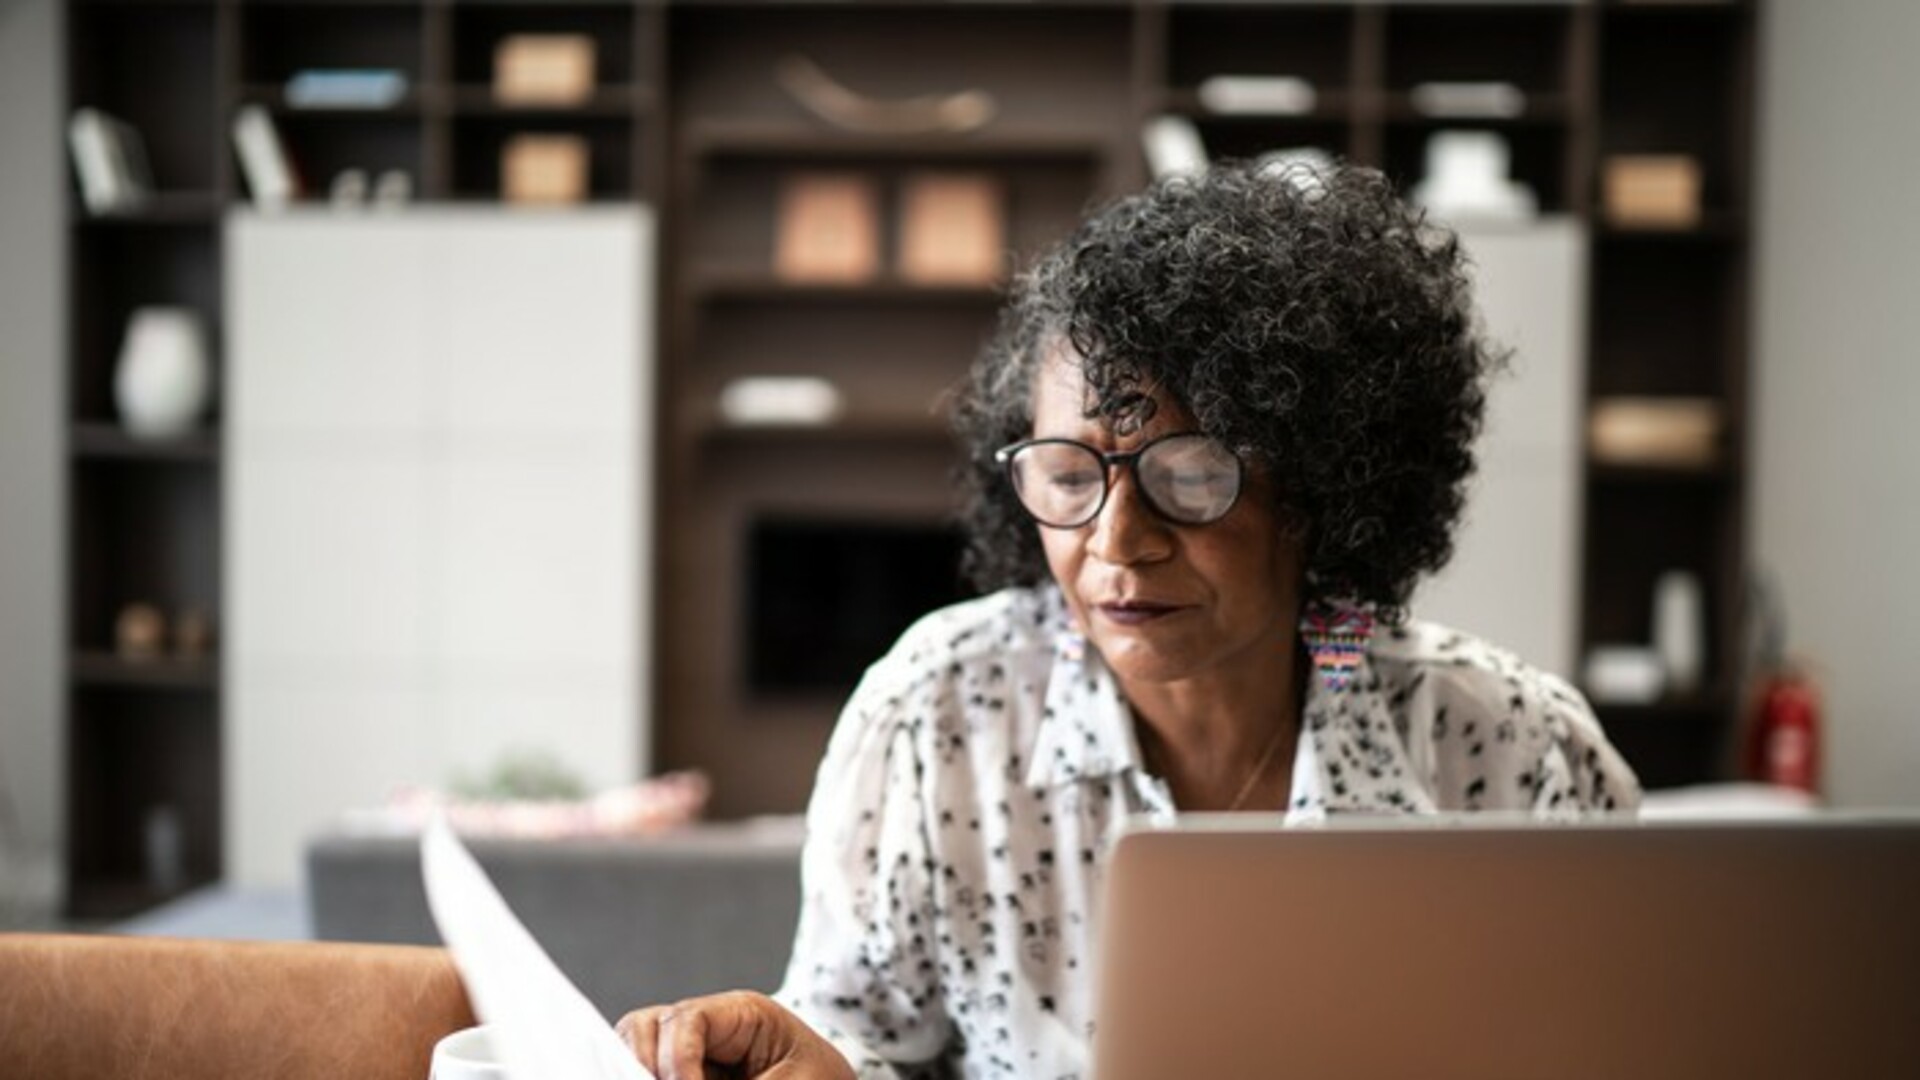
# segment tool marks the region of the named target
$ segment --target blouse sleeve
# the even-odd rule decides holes
[[[865,680],[841,716],[821,766],[809,807],[802,863],[803,900],[793,953],[778,999],[837,1047],[863,1079],[931,1075],[950,1037],[932,944],[931,853],[922,794],[926,770],[916,751],[915,724],[907,722],[901,700],[879,689],[884,661]]]
[[[1549,738],[1548,746],[1535,771],[1540,781],[1533,804],[1534,814],[1549,817],[1596,813],[1637,814],[1640,798],[1639,782],[1621,755],[1610,745],[1588,703],[1579,692],[1555,676],[1539,672],[1535,689]]]

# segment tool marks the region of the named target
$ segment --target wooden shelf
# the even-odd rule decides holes
[[[218,222],[225,209],[224,201],[215,192],[158,192],[134,208],[93,214],[77,198],[70,203],[69,216],[73,224],[86,227],[171,226],[211,225]]]
[[[1675,243],[1713,243],[1745,239],[1747,222],[1744,215],[1730,211],[1711,211],[1704,213],[1695,225],[1669,225],[1654,223],[1621,222],[1610,219],[1603,207],[1595,206],[1590,210],[1598,235],[1605,239],[1628,242]]]
[[[922,284],[891,277],[856,283],[802,283],[783,280],[767,269],[714,267],[699,270],[690,275],[689,286],[696,298],[710,302],[812,303],[822,302],[909,305],[926,303],[995,305],[1004,294],[1004,285]]]
[[[150,660],[127,660],[109,652],[83,651],[71,657],[70,670],[74,684],[83,686],[186,691],[211,691],[217,688],[219,673],[217,660],[185,661],[161,657]]]
[[[1589,479],[1595,483],[1613,485],[1709,485],[1722,483],[1734,479],[1737,473],[1729,462],[1722,460],[1707,465],[1683,466],[1620,464],[1589,461]]]
[[[1722,692],[1715,691],[1699,694],[1663,698],[1654,702],[1638,704],[1591,702],[1596,713],[1608,718],[1651,721],[1667,720],[1682,721],[1701,721],[1717,719],[1724,716],[1730,707],[1730,699]]]
[[[1393,93],[1385,97],[1382,110],[1383,118],[1389,123],[1415,125],[1433,125],[1498,128],[1508,126],[1569,124],[1574,117],[1569,99],[1564,93],[1526,93],[1523,109],[1515,115],[1484,115],[1436,113],[1417,108],[1410,93]]]
[[[1349,92],[1342,90],[1317,91],[1313,109],[1299,112],[1215,111],[1205,106],[1198,91],[1194,89],[1175,89],[1161,94],[1157,111],[1185,117],[1207,123],[1271,124],[1344,122],[1352,119],[1356,107],[1364,107],[1365,103]]]
[[[123,460],[169,462],[216,462],[220,455],[220,441],[215,433],[203,432],[181,437],[156,440],[136,437],[116,424],[104,422],[79,423],[73,428],[69,444],[74,457],[85,459]]]
[[[711,416],[697,424],[698,435],[704,441],[715,444],[774,444],[793,443],[816,444],[921,444],[949,442],[954,437],[943,418],[928,416],[924,417],[850,416],[823,424],[732,424]]]
[[[1101,159],[1109,152],[1109,142],[1080,130],[986,130],[966,133],[896,136],[855,134],[819,126],[794,123],[708,120],[691,123],[684,134],[685,147],[696,156],[807,159],[915,158],[987,161],[1037,159]]]
[[[609,86],[600,88],[586,101],[571,104],[509,103],[497,101],[490,86],[481,85],[463,85],[443,91],[429,91],[426,98],[437,106],[443,105],[460,117],[539,118],[626,118],[652,110],[654,98],[645,88],[630,86]]]

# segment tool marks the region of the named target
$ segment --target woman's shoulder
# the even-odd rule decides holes
[[[1466,632],[1438,623],[1412,619],[1377,632],[1369,653],[1375,669],[1384,682],[1405,685],[1426,682],[1452,690],[1457,697],[1484,699],[1489,705],[1509,701],[1514,693],[1524,691],[1581,712],[1590,711],[1582,695],[1561,677],[1533,666],[1508,649]]]
[[[1638,787],[1631,770],[1610,745],[1585,698],[1563,678],[1529,664],[1507,649],[1444,625],[1412,620],[1378,633],[1369,653],[1374,677],[1412,756],[1434,785],[1436,801],[1444,809],[1532,809],[1542,812],[1631,809],[1637,802]]]

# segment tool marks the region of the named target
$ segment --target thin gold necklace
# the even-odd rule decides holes
[[[1260,779],[1264,774],[1279,746],[1286,731],[1286,726],[1283,724],[1278,726],[1262,754],[1235,797],[1227,808],[1227,812],[1234,812],[1240,809]]]

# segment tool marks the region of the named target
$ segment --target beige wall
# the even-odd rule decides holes
[[[1910,0],[1775,0],[1767,5],[1762,73],[1755,448],[1754,556],[1781,577],[1793,641],[1819,659],[1828,676],[1830,726],[1828,779],[1838,801],[1851,805],[1920,804],[1920,687],[1908,614],[1920,613],[1920,185],[1920,92],[1913,52],[1920,44],[1920,4]]]
[[[17,808],[30,851],[44,858],[58,847],[63,789],[60,782],[61,602],[60,581],[63,526],[59,423],[64,393],[60,379],[64,277],[60,207],[64,170],[57,151],[60,83],[59,4],[54,0],[0,0],[0,782]],[[18,864],[0,862],[0,899],[49,880],[49,874],[30,877]]]

